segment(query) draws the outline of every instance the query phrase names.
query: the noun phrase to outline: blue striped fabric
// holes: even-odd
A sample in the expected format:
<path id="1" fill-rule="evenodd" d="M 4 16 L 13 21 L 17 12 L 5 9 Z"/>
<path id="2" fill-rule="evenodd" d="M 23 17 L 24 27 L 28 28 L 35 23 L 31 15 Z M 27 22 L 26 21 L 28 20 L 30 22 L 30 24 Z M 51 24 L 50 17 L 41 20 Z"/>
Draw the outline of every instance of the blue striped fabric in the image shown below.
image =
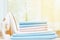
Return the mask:
<path id="1" fill-rule="evenodd" d="M 42 32 L 38 33 L 32 33 L 20 34 L 14 34 L 13 37 L 18 37 L 21 36 L 19 37 L 28 36 L 42 36 L 51 35 L 55 35 L 55 33 L 53 32 Z"/>
<path id="2" fill-rule="evenodd" d="M 20 25 L 30 25 L 41 24 L 47 24 L 47 22 L 20 22 Z"/>
<path id="3" fill-rule="evenodd" d="M 39 27 L 37 26 L 43 27 L 48 25 L 44 24 L 46 25 L 35 24 L 36 25 L 22 25 L 18 26 L 21 28 L 30 27 Z"/>
<path id="4" fill-rule="evenodd" d="M 15 34 L 10 38 L 13 40 L 18 40 L 16 39 L 21 40 L 25 40 L 23 39 L 27 40 L 25 39 L 30 40 L 48 40 L 46 39 L 50 40 L 56 38 L 57 36 L 55 33 L 51 32 L 41 32 L 43 33 L 39 32 L 41 33 L 34 33 L 22 34 Z"/>
<path id="5" fill-rule="evenodd" d="M 54 40 L 52 39 L 48 39 L 44 38 L 46 39 L 36 38 L 11 38 L 11 40 Z"/>
<path id="6" fill-rule="evenodd" d="M 47 39 L 52 39 L 56 38 L 55 35 L 49 35 L 45 36 L 31 36 L 19 37 L 11 37 L 14 38 L 36 38 Z"/>
<path id="7" fill-rule="evenodd" d="M 33 27 L 42 26 L 46 26 L 48 24 L 45 22 L 23 22 L 19 24 L 20 28 L 29 27 Z"/>

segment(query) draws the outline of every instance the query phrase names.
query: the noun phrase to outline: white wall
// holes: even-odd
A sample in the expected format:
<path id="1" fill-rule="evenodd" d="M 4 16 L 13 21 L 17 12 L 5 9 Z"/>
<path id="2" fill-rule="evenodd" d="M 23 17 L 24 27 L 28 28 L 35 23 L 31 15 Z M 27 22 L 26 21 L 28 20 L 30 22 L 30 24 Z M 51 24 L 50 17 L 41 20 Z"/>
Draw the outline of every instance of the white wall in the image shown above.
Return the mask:
<path id="1" fill-rule="evenodd" d="M 54 25 L 55 29 L 56 30 L 60 30 L 60 0 L 55 0 L 54 9 L 55 7 L 54 14 L 55 19 L 54 17 L 55 21 L 55 27 Z"/>
<path id="2" fill-rule="evenodd" d="M 39 22 L 41 21 L 41 7 L 42 9 L 41 4 L 41 0 L 28 0 L 27 3 L 27 7 L 28 5 L 27 9 L 28 17 L 28 21 Z"/>
<path id="3" fill-rule="evenodd" d="M 7 11 L 7 0 L 0 0 L 0 23 L 5 15 L 6 15 Z"/>
<path id="4" fill-rule="evenodd" d="M 10 3 L 11 5 L 10 6 L 12 11 L 16 17 L 18 21 L 23 22 L 25 22 L 25 18 L 26 20 L 25 16 L 26 12 L 28 15 L 28 19 L 27 17 L 28 21 L 35 21 L 33 22 L 37 21 L 41 21 L 41 0 L 12 0 L 14 1 L 11 0 Z M 12 2 L 11 3 L 11 1 L 12 1 Z"/>

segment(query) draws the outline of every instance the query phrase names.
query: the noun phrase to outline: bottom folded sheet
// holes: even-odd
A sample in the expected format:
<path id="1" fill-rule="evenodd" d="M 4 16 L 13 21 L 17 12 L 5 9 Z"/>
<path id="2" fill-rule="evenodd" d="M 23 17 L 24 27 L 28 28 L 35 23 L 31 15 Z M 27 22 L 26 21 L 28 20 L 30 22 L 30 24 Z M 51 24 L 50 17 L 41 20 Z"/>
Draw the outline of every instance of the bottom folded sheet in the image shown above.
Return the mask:
<path id="1" fill-rule="evenodd" d="M 57 36 L 55 33 L 51 32 L 43 32 L 41 33 L 33 33 L 21 34 L 14 34 L 11 38 L 11 40 L 51 40 L 56 38 Z"/>
<path id="2" fill-rule="evenodd" d="M 14 38 L 11 40 L 54 40 L 52 39 L 47 39 L 35 38 L 22 38 L 24 39 L 20 38 Z"/>

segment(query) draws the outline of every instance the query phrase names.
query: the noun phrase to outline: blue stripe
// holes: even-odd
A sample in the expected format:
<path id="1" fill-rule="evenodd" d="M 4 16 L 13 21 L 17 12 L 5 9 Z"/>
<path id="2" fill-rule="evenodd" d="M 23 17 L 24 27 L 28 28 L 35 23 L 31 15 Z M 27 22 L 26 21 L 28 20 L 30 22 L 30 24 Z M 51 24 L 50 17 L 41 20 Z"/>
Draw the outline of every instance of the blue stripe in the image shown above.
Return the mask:
<path id="1" fill-rule="evenodd" d="M 19 37 L 28 36 L 45 36 L 50 35 L 54 35 L 56 34 L 51 32 L 45 33 L 47 32 L 44 32 L 40 33 L 32 33 L 20 34 L 14 34 L 13 37 L 18 37 L 21 36 Z"/>
<path id="2" fill-rule="evenodd" d="M 30 36 L 18 37 L 21 38 L 56 38 L 56 35 L 48 35 L 44 36 Z M 17 37 L 11 37 L 14 38 L 19 38 Z"/>
<path id="3" fill-rule="evenodd" d="M 44 34 L 40 35 L 42 34 L 39 34 L 35 35 L 15 35 L 12 37 L 24 37 L 35 36 L 49 36 L 53 35 L 54 36 L 56 34 Z"/>
<path id="4" fill-rule="evenodd" d="M 54 32 L 42 32 L 40 33 L 33 33 L 21 34 L 15 34 L 10 38 L 13 40 L 18 40 L 16 39 L 21 40 L 27 40 L 25 39 L 30 40 L 35 40 L 33 39 L 40 40 L 48 40 L 46 39 L 50 40 L 56 38 L 57 38 L 57 34 L 56 36 Z"/>
<path id="5" fill-rule="evenodd" d="M 48 39 L 44 38 L 46 39 L 36 38 L 13 38 L 10 40 L 51 40 L 53 39 Z"/>
<path id="6" fill-rule="evenodd" d="M 47 24 L 47 22 L 24 22 L 19 24 L 20 25 L 30 25 L 41 24 Z"/>
<path id="7" fill-rule="evenodd" d="M 21 25 L 18 27 L 22 28 L 29 27 L 40 27 L 38 26 L 43 27 L 48 26 L 46 25 Z"/>

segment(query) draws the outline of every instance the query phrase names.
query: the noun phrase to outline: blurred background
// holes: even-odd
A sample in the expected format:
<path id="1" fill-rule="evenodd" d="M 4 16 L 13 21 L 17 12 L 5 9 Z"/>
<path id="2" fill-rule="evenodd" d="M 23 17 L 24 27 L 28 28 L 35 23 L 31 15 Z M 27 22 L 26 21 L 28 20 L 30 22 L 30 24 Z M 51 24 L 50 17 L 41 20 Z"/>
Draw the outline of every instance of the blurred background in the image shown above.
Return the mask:
<path id="1" fill-rule="evenodd" d="M 53 29 L 54 30 L 60 30 L 60 17 L 59 19 L 60 15 L 60 0 L 8 0 L 8 4 L 9 8 L 8 6 L 9 11 L 11 11 L 14 15 L 17 20 L 17 22 L 27 22 L 25 21 L 32 22 L 36 22 L 47 21 L 49 25 L 49 27 Z"/>

